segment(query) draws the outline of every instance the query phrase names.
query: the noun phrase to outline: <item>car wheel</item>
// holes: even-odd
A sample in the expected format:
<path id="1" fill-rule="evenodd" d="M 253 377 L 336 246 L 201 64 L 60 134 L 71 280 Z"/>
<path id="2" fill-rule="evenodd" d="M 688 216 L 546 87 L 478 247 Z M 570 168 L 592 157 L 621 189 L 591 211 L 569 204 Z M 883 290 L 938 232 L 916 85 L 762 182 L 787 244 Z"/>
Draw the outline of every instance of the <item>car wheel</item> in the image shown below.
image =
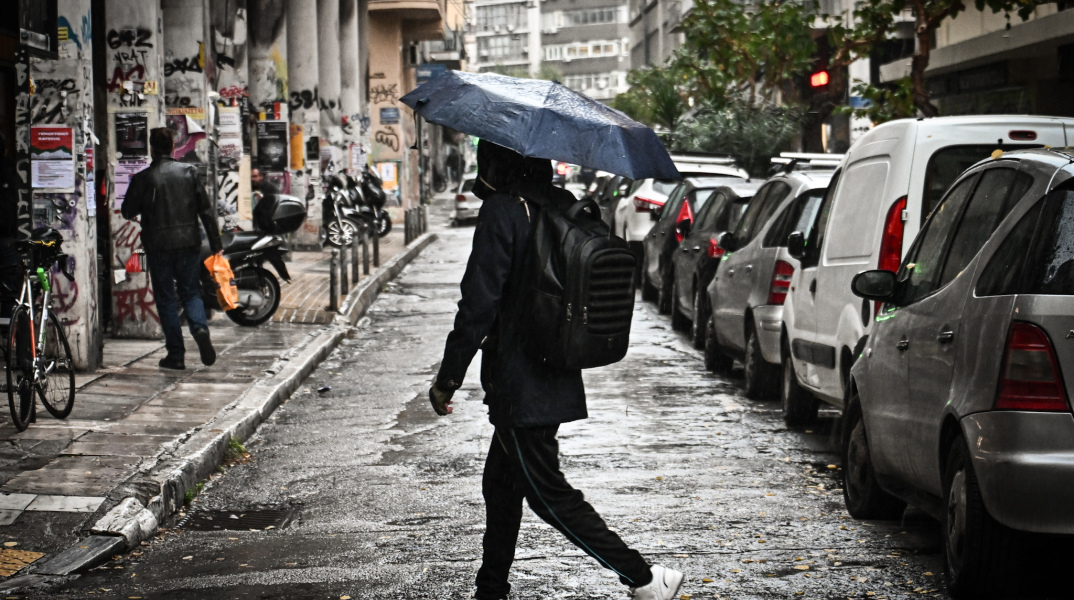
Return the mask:
<path id="1" fill-rule="evenodd" d="M 818 401 L 811 393 L 800 386 L 798 382 L 789 348 L 783 347 L 782 358 L 781 378 L 782 382 L 780 394 L 781 398 L 783 419 L 787 425 L 793 427 L 810 424 L 817 419 Z"/>
<path id="2" fill-rule="evenodd" d="M 695 349 L 704 349 L 706 344 L 707 337 L 706 333 L 709 320 L 709 313 L 708 304 L 704 293 L 699 284 L 693 296 L 693 318 L 690 329 L 692 343 Z"/>
<path id="3" fill-rule="evenodd" d="M 673 282 L 671 296 L 671 322 L 674 330 L 684 332 L 688 330 L 690 326 L 690 322 L 683 313 L 679 301 L 680 294 L 677 282 Z"/>
<path id="4" fill-rule="evenodd" d="M 759 340 L 754 327 L 750 325 L 747 332 L 745 354 L 743 363 L 744 369 L 744 380 L 745 394 L 748 398 L 757 400 L 774 398 L 778 391 L 778 374 L 775 367 L 766 362 L 761 351 Z"/>
<path id="5" fill-rule="evenodd" d="M 659 314 L 670 314 L 672 307 L 672 286 L 674 279 L 674 275 L 671 271 L 663 274 L 663 282 L 658 291 L 657 306 Z"/>
<path id="6" fill-rule="evenodd" d="M 846 416 L 842 444 L 843 494 L 845 504 L 850 515 L 857 519 L 878 519 L 891 520 L 899 518 L 905 509 L 905 503 L 888 493 L 878 485 L 873 467 L 866 429 L 856 391 L 851 398 L 850 408 Z"/>
<path id="7" fill-rule="evenodd" d="M 951 444 L 944 474 L 944 506 L 943 539 L 946 584 L 955 598 L 976 598 L 1001 595 L 1006 591 L 1004 574 L 1011 572 L 1008 568 L 1010 561 L 1020 553 L 1013 547 L 1017 542 L 1014 532 L 994 520 L 985 508 L 978 482 L 964 439 L 960 435 Z"/>
<path id="8" fill-rule="evenodd" d="M 729 374 L 732 368 L 734 362 L 732 358 L 723 353 L 717 342 L 714 325 L 710 316 L 705 325 L 706 330 L 704 351 L 705 365 L 708 370 L 718 374 L 725 375 Z"/>

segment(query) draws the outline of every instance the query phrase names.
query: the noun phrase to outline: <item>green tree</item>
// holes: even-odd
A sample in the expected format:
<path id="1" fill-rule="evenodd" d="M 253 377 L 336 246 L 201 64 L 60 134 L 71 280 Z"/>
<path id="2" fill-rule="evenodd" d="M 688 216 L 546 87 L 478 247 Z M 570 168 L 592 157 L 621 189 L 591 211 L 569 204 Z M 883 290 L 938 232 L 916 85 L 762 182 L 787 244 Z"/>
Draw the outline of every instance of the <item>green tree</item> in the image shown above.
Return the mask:
<path id="1" fill-rule="evenodd" d="M 788 92 L 787 83 L 808 69 L 817 50 L 810 25 L 813 19 L 812 11 L 805 3 L 764 0 L 745 6 L 733 0 L 698 0 L 680 27 L 685 42 L 674 54 L 672 69 L 682 75 L 687 92 L 701 104 L 708 106 L 718 106 L 732 99 L 740 99 L 750 106 L 773 102 Z"/>
<path id="2" fill-rule="evenodd" d="M 629 72 L 627 79 L 630 86 L 629 91 L 619 94 L 613 101 L 611 105 L 639 121 L 662 128 L 673 133 L 677 128 L 681 118 L 689 108 L 673 69 L 645 68 Z"/>
<path id="3" fill-rule="evenodd" d="M 508 66 L 500 64 L 495 65 L 489 68 L 490 72 L 513 77 L 528 79 L 537 79 L 551 81 L 560 81 L 562 78 L 562 73 L 552 65 L 542 62 L 536 75 L 531 77 L 528 66 Z"/>
<path id="4" fill-rule="evenodd" d="M 719 107 L 705 108 L 696 112 L 691 120 L 684 120 L 675 135 L 671 136 L 670 147 L 675 151 L 718 153 L 734 156 L 740 166 L 755 177 L 766 177 L 770 170 L 772 157 L 785 150 L 795 135 L 799 133 L 802 121 L 802 108 L 790 106 L 748 104 L 741 100 L 733 100 Z"/>

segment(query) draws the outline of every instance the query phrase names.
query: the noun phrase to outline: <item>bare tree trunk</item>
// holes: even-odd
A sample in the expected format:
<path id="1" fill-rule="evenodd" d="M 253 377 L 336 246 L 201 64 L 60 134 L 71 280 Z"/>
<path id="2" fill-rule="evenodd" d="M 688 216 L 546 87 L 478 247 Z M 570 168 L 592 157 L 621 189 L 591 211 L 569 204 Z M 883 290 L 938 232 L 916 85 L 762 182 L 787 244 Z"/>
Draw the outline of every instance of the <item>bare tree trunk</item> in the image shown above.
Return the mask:
<path id="1" fill-rule="evenodd" d="M 922 18 L 919 14 L 918 19 L 919 24 L 917 28 L 918 51 L 913 55 L 911 65 L 911 87 L 914 105 L 926 117 L 934 117 L 940 115 L 937 107 L 931 103 L 925 80 L 925 72 L 929 64 L 931 40 L 928 27 L 921 23 Z"/>

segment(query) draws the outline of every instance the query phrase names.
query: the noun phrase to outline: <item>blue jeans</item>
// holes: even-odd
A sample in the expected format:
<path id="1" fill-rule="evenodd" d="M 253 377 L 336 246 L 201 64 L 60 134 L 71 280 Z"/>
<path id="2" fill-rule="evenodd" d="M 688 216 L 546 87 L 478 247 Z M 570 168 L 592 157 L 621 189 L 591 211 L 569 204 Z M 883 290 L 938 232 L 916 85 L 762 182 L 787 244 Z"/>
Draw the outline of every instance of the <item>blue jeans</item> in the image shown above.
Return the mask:
<path id="1" fill-rule="evenodd" d="M 185 351 L 178 308 L 180 301 L 185 309 L 187 321 L 192 334 L 208 328 L 206 312 L 200 294 L 200 275 L 201 265 L 198 248 L 165 251 L 147 252 L 148 268 L 160 322 L 165 338 L 165 345 L 169 357 L 183 359 Z"/>

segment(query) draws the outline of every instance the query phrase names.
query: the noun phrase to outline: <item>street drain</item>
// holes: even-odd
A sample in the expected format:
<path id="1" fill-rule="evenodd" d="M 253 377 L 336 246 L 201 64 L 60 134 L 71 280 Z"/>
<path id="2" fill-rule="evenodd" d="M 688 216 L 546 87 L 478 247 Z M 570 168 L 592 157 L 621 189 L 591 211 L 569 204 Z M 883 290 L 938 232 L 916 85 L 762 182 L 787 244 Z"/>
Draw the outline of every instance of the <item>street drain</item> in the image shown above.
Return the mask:
<path id="1" fill-rule="evenodd" d="M 181 521 L 177 524 L 176 528 L 198 531 L 251 530 L 282 529 L 297 520 L 297 511 L 294 507 L 284 509 L 273 509 L 238 511 L 201 511 L 190 513 Z"/>

